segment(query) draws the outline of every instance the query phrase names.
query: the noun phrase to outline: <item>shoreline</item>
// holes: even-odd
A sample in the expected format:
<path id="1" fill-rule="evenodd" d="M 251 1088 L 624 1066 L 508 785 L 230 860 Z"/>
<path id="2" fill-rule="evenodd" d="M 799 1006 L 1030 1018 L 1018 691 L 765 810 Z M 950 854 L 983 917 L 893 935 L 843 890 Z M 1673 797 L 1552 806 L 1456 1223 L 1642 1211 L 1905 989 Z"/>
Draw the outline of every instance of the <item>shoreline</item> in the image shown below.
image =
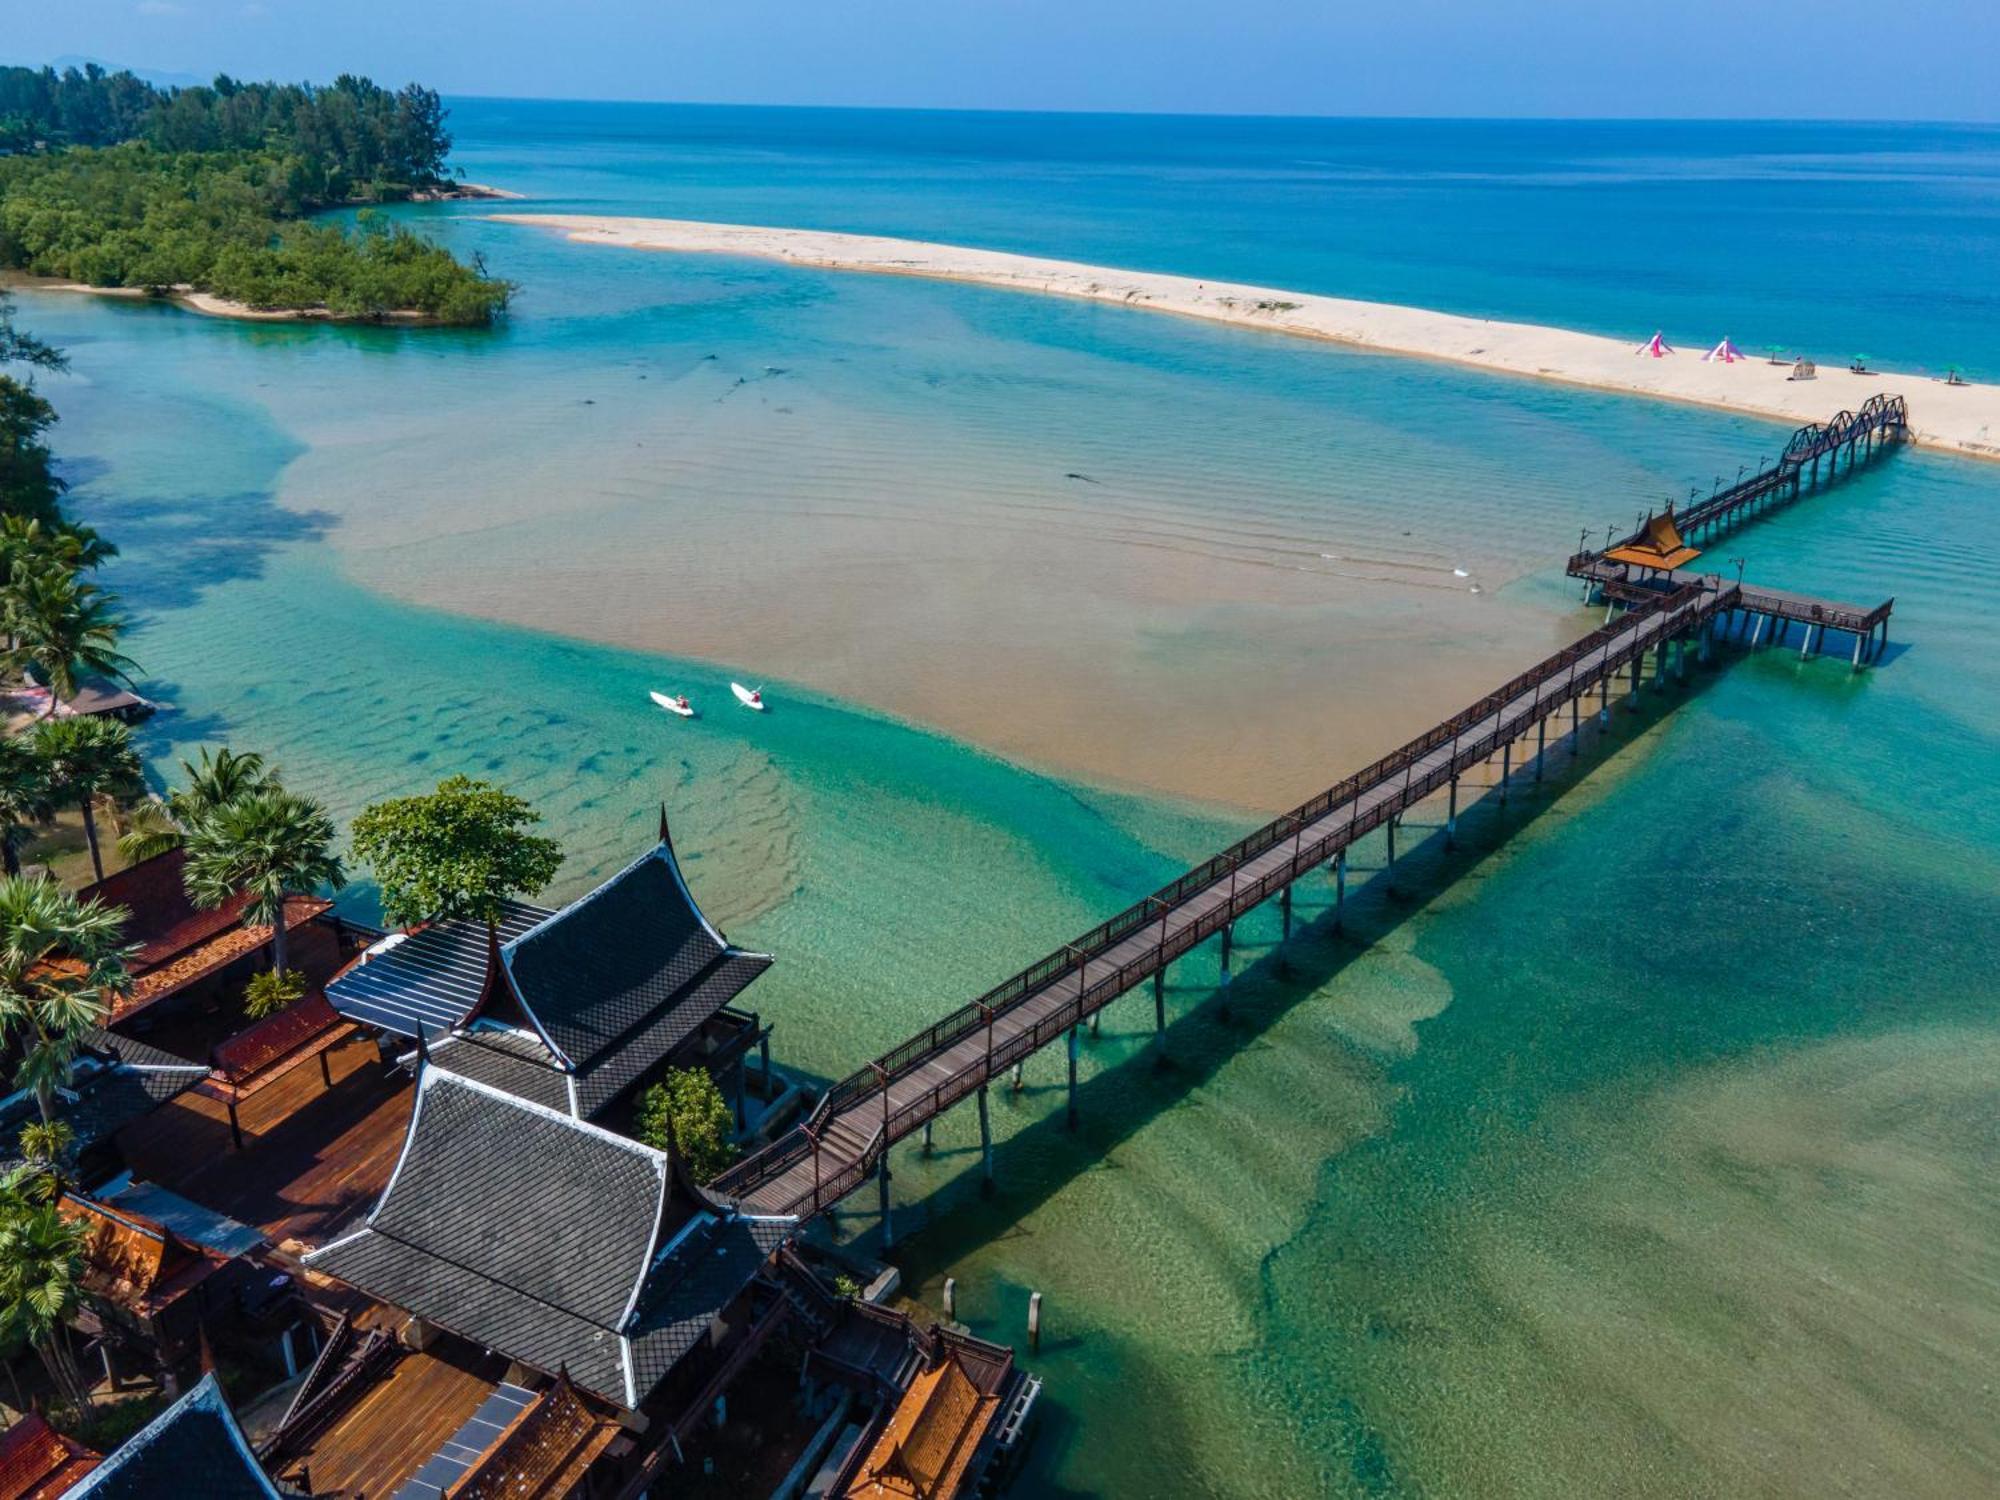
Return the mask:
<path id="1" fill-rule="evenodd" d="M 36 276 L 23 272 L 0 273 L 0 288 L 87 295 L 116 300 L 166 304 L 205 316 L 248 322 L 281 323 L 319 323 L 359 326 L 442 327 L 428 314 L 409 309 L 394 310 L 379 316 L 340 316 L 321 308 L 287 309 L 260 309 L 194 289 L 185 283 L 161 294 L 144 287 L 100 287 L 61 278 Z"/>
<path id="2" fill-rule="evenodd" d="M 1859 406 L 1875 393 L 1903 394 L 1910 402 L 1913 440 L 1923 447 L 2000 461 L 2000 385 L 1951 385 L 1937 378 L 1881 371 L 1858 375 L 1838 365 L 1805 382 L 1788 379 L 1790 367 L 1751 356 L 1729 365 L 1704 363 L 1701 348 L 1684 348 L 1668 358 L 1646 358 L 1625 341 L 1570 330 L 1163 273 L 1138 272 L 1068 261 L 880 236 L 653 218 L 498 212 L 487 219 L 560 232 L 573 242 L 670 253 L 736 255 L 825 269 L 943 280 L 1101 302 L 1330 342 L 1392 355 L 1434 359 L 1491 372 L 1694 405 L 1804 425 Z"/>

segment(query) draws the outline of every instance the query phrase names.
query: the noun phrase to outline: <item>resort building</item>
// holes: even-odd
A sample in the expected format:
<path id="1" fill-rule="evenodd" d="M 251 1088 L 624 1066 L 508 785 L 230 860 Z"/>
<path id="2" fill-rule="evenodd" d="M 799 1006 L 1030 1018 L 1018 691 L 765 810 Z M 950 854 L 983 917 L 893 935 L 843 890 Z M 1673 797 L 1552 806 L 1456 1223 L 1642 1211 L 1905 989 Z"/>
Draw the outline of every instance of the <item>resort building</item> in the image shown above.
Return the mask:
<path id="1" fill-rule="evenodd" d="M 677 1423 L 688 1416 L 687 1401 L 719 1383 L 769 1332 L 766 1321 L 785 1301 L 752 1285 L 796 1226 L 795 1220 L 746 1216 L 695 1187 L 674 1156 L 435 1065 L 423 1069 L 407 1141 L 381 1201 L 361 1228 L 305 1256 L 304 1265 L 549 1376 L 565 1373 L 578 1388 L 625 1411 L 664 1403 Z"/>
<path id="2" fill-rule="evenodd" d="M 745 1057 L 751 1045 L 764 1045 L 768 1075 L 768 1027 L 731 1004 L 773 961 L 732 946 L 694 904 L 662 820 L 658 845 L 585 897 L 555 912 L 513 902 L 493 931 L 476 922 L 446 921 L 382 939 L 327 988 L 328 999 L 343 1016 L 418 1042 L 442 1067 L 583 1120 L 601 1119 L 640 1085 L 671 1067 L 701 1066 L 733 1082 L 741 1123 Z"/>
<path id="3" fill-rule="evenodd" d="M 215 988 L 234 977 L 246 977 L 258 954 L 271 943 L 271 928 L 244 921 L 248 898 L 240 895 L 213 909 L 198 907 L 184 885 L 185 850 L 176 848 L 116 872 L 80 891 L 80 897 L 127 910 L 126 939 L 137 948 L 128 965 L 134 982 L 114 1003 L 106 1024 L 135 1034 L 168 1024 L 168 1011 L 204 1010 L 213 1002 Z M 284 919 L 288 936 L 309 944 L 308 927 L 331 908 L 324 898 L 300 895 L 287 899 Z M 184 995 L 187 1003 L 164 1008 L 161 1003 Z M 299 968 L 303 955 L 295 954 L 292 965 Z M 330 934 L 322 943 L 331 952 Z"/>
<path id="4" fill-rule="evenodd" d="M 277 1500 L 300 1492 L 278 1488 L 267 1476 L 250 1445 L 212 1372 L 63 1493 L 73 1500 L 163 1500 L 175 1496 L 201 1495 L 204 1500 Z"/>
<path id="5" fill-rule="evenodd" d="M 56 1500 L 71 1490 L 103 1460 L 92 1449 L 54 1430 L 39 1413 L 28 1412 L 0 1434 L 0 1500 Z"/>

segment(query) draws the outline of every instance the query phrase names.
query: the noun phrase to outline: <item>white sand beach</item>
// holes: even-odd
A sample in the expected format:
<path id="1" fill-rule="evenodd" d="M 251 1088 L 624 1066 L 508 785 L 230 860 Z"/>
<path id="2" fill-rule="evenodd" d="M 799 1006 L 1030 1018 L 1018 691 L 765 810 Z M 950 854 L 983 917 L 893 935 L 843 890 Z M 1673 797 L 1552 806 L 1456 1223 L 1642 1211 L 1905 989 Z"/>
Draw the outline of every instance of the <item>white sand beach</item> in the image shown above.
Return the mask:
<path id="1" fill-rule="evenodd" d="M 576 242 L 678 253 L 710 253 L 766 258 L 823 268 L 949 280 L 1093 300 L 1346 344 L 1387 353 L 1444 360 L 1487 370 L 1705 406 L 1803 424 L 1858 406 L 1879 391 L 1908 397 L 1915 440 L 1926 447 L 2000 460 L 2000 385 L 1951 385 L 1935 377 L 1892 372 L 1852 373 L 1839 358 L 1821 365 L 1816 380 L 1792 381 L 1790 368 L 1754 356 L 1737 363 L 1704 363 L 1701 347 L 1684 347 L 1662 359 L 1634 352 L 1653 329 L 1635 329 L 1632 342 L 1550 327 L 1474 318 L 1421 309 L 1158 273 L 1136 272 L 1002 252 L 875 236 L 637 217 L 504 213 L 490 218 L 560 231 Z"/>

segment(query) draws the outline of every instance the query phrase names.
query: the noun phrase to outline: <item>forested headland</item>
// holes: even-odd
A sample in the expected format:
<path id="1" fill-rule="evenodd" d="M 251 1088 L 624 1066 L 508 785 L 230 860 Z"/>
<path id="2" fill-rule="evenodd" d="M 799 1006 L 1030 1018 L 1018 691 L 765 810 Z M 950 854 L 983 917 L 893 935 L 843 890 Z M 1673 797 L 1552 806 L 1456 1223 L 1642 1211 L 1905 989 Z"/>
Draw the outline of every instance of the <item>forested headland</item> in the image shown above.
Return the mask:
<path id="1" fill-rule="evenodd" d="M 163 90 L 125 73 L 0 67 L 0 267 L 107 288 L 202 292 L 260 311 L 301 311 L 353 319 L 412 314 L 449 324 L 486 324 L 507 305 L 508 285 L 416 234 L 365 213 L 355 231 L 310 221 L 319 210 L 396 201 L 448 184 L 446 112 L 435 92 L 413 85 L 395 92 L 347 75 L 328 86 L 247 84 L 219 76 L 213 86 Z"/>

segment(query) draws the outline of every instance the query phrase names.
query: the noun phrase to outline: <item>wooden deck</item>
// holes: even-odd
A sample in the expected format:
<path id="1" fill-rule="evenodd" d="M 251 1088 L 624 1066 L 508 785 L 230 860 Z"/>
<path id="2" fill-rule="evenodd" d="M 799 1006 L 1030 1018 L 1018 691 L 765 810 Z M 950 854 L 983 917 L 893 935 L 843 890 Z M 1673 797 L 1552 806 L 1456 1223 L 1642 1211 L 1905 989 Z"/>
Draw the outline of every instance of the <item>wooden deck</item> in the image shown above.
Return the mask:
<path id="1" fill-rule="evenodd" d="M 482 1355 L 455 1340 L 444 1340 L 436 1350 L 406 1354 L 332 1425 L 283 1467 L 286 1476 L 295 1476 L 302 1464 L 309 1472 L 314 1495 L 386 1499 L 454 1436 L 506 1374 L 507 1361 L 500 1356 Z"/>
<path id="2" fill-rule="evenodd" d="M 1307 874 L 1343 858 L 1348 847 L 1375 829 L 1390 828 L 1405 811 L 1486 761 L 1532 733 L 1542 742 L 1548 722 L 1567 706 L 1574 726 L 1585 698 L 1596 692 L 1607 711 L 1612 681 L 1629 666 L 1635 686 L 1644 654 L 1702 635 L 1738 600 L 1735 587 L 1690 586 L 1637 607 L 1617 621 L 1544 661 L 1478 703 L 1197 868 L 832 1088 L 806 1124 L 723 1175 L 715 1185 L 755 1212 L 812 1216 L 859 1186 L 889 1147 L 1149 977 Z"/>
<path id="3" fill-rule="evenodd" d="M 294 1069 L 239 1108 L 246 1146 L 240 1152 L 232 1147 L 226 1104 L 191 1091 L 121 1132 L 120 1143 L 135 1172 L 212 1209 L 260 1228 L 277 1248 L 292 1251 L 322 1243 L 380 1196 L 402 1147 L 413 1099 L 410 1079 L 399 1071 L 384 1069 L 373 1043 L 356 1038 L 328 1056 L 334 1082 L 329 1089 L 318 1066 Z"/>

